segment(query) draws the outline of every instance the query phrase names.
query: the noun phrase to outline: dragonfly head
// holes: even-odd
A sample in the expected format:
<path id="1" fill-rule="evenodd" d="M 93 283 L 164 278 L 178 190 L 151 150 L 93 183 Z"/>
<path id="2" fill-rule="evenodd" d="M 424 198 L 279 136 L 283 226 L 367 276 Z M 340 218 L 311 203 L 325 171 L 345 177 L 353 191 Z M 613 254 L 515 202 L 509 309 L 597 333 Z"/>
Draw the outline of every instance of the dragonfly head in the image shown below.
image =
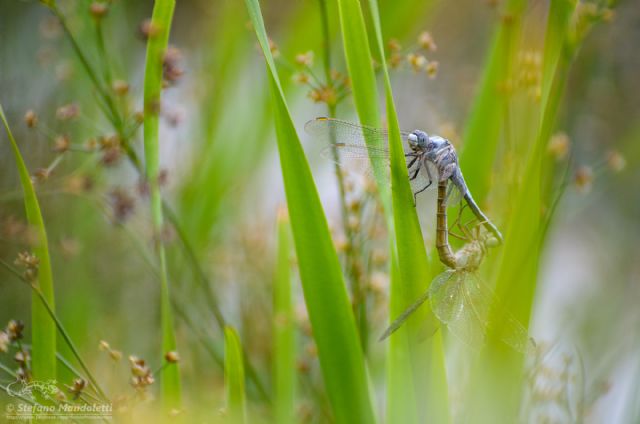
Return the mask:
<path id="1" fill-rule="evenodd" d="M 420 130 L 415 130 L 409 134 L 407 138 L 410 148 L 414 151 L 426 150 L 429 139 L 428 135 L 424 132 Z"/>

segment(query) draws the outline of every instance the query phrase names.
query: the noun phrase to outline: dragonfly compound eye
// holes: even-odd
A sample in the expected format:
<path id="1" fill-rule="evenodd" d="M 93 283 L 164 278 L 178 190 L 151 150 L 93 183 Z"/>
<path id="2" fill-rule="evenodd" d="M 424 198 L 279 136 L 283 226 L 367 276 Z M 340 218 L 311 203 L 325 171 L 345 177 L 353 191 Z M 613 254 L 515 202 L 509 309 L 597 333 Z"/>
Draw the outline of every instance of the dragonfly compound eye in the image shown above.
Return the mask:
<path id="1" fill-rule="evenodd" d="M 428 139 L 428 135 L 424 132 L 420 130 L 416 130 L 409 134 L 408 140 L 410 144 L 419 147 L 423 148 L 427 146 Z"/>

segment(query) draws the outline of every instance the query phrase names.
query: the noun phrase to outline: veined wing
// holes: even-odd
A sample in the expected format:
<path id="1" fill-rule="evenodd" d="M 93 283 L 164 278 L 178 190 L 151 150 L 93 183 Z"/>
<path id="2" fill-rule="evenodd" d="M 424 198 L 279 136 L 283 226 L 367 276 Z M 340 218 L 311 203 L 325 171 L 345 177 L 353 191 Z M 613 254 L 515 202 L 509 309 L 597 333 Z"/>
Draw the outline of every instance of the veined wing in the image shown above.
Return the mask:
<path id="1" fill-rule="evenodd" d="M 498 298 L 482 281 L 476 273 L 467 273 L 468 277 L 465 282 L 464 289 L 466 300 L 479 320 L 484 316 L 483 328 L 486 330 L 491 323 L 488 319 L 489 312 L 492 305 L 497 305 L 502 308 L 502 303 Z M 535 341 L 529 336 L 526 328 L 510 313 L 504 309 L 500 311 L 500 324 L 493 329 L 497 331 L 499 339 L 515 350 L 524 353 L 532 352 L 535 347 Z"/>
<path id="2" fill-rule="evenodd" d="M 470 274 L 464 271 L 447 270 L 434 280 L 429 289 L 432 309 L 437 318 L 445 325 L 453 335 L 472 348 L 478 349 L 484 344 L 486 327 L 486 314 L 488 310 L 480 310 L 488 305 L 480 304 L 469 304 L 464 286 L 465 280 Z"/>
<path id="3" fill-rule="evenodd" d="M 499 303 L 495 295 L 482 282 L 476 273 L 449 270 L 445 274 L 449 276 L 433 283 L 430 288 L 432 307 L 434 312 L 439 319 L 448 326 L 451 333 L 473 348 L 479 348 L 484 344 L 489 323 L 489 314 L 491 306 Z M 498 337 L 516 351 L 526 353 L 535 347 L 535 342 L 529 337 L 526 329 L 520 322 L 507 311 L 503 311 Z"/>
<path id="4" fill-rule="evenodd" d="M 388 130 L 358 125 L 347 121 L 330 118 L 317 118 L 306 123 L 305 131 L 326 146 L 322 152 L 323 156 L 337 162 L 341 166 L 349 170 L 353 170 L 368 175 L 373 175 L 370 159 L 375 158 L 383 159 L 386 165 L 387 181 L 389 181 L 388 169 L 390 154 L 388 148 Z M 401 132 L 404 153 L 411 185 L 414 193 L 420 192 L 428 186 L 429 180 L 428 174 L 423 162 L 420 157 L 408 147 L 407 140 L 409 133 Z M 434 177 L 433 186 L 437 185 L 437 173 L 433 170 L 430 174 Z"/>
<path id="5" fill-rule="evenodd" d="M 340 148 L 346 148 L 345 152 L 351 152 L 355 155 L 370 154 L 376 157 L 388 157 L 388 131 L 384 129 L 367 126 L 363 126 L 339 119 L 321 117 L 308 121 L 305 125 L 305 131 L 314 137 L 323 139 L 326 143 L 335 145 Z M 408 149 L 406 142 L 409 133 L 401 132 L 401 137 L 404 142 L 404 148 Z"/>

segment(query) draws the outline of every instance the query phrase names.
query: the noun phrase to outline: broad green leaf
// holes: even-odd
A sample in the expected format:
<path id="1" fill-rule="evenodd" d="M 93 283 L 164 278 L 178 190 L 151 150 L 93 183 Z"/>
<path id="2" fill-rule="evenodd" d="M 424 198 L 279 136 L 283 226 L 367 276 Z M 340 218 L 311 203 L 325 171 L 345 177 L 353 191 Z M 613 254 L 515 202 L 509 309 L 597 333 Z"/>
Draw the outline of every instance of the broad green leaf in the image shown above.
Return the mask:
<path id="1" fill-rule="evenodd" d="M 317 347 L 323 377 L 335 421 L 339 423 L 368 423 L 375 422 L 368 388 L 364 359 L 359 343 L 355 323 L 338 259 L 310 170 L 288 109 L 270 49 L 259 5 L 257 0 L 246 0 L 248 11 L 266 62 L 273 107 L 277 140 L 285 190 L 305 300 Z"/>
<path id="2" fill-rule="evenodd" d="M 245 378 L 242 347 L 238 336 L 236 332 L 232 327 L 226 326 L 224 331 L 225 337 L 225 379 L 226 409 L 230 422 L 234 424 L 247 423 L 246 408 L 245 383 Z"/>
<path id="3" fill-rule="evenodd" d="M 36 231 L 37 237 L 36 243 L 33 248 L 33 252 L 39 261 L 39 266 L 36 284 L 43 298 L 51 309 L 55 312 L 54 287 L 47 235 L 38 200 L 26 165 L 11 131 L 3 109 L 0 104 L 0 116 L 2 120 L 10 142 L 19 174 L 24 196 L 24 203 L 28 223 Z M 56 378 L 56 328 L 55 323 L 50 317 L 46 307 L 39 297 L 37 291 L 34 291 L 32 297 L 32 342 L 31 360 L 33 380 L 40 381 Z"/>
<path id="4" fill-rule="evenodd" d="M 158 179 L 159 171 L 159 114 L 161 94 L 163 79 L 163 60 L 167 47 L 175 3 L 175 0 L 157 0 L 154 5 L 151 24 L 156 28 L 156 32 L 150 35 L 148 40 L 145 67 L 144 92 L 144 152 L 146 167 L 146 176 L 149 187 L 151 206 L 151 212 L 154 230 L 154 238 L 160 275 L 160 299 L 163 355 L 167 352 L 176 350 L 176 345 L 170 289 L 167 273 L 167 267 L 165 249 L 160 236 L 164 226 L 162 200 Z M 181 393 L 179 367 L 175 364 L 163 368 L 161 376 L 162 391 L 164 406 L 167 410 L 180 408 L 181 400 Z"/>

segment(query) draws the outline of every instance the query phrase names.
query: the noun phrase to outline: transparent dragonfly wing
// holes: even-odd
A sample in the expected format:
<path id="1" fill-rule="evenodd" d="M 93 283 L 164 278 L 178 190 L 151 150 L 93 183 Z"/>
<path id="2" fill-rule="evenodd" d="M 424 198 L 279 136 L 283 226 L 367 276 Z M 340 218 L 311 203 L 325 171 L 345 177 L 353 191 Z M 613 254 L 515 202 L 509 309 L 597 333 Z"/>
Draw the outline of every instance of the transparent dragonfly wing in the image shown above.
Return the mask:
<path id="1" fill-rule="evenodd" d="M 461 204 L 463 200 L 463 195 L 458 187 L 454 183 L 450 181 L 447 188 L 447 194 L 445 200 L 446 206 L 451 206 Z"/>
<path id="2" fill-rule="evenodd" d="M 368 176 L 373 176 L 373 171 L 370 158 L 379 158 L 385 160 L 386 181 L 389 182 L 389 166 L 388 131 L 384 129 L 362 126 L 346 121 L 330 118 L 317 118 L 306 123 L 305 130 L 308 134 L 326 146 L 322 152 L 323 156 L 338 163 L 343 168 L 361 173 Z M 401 136 L 412 190 L 416 193 L 428 187 L 429 177 L 423 162 L 412 152 L 407 143 L 408 132 L 401 132 Z M 367 145 L 367 140 L 375 146 Z M 437 173 L 431 173 L 436 178 Z M 333 154 L 335 150 L 338 157 Z"/>
<path id="3" fill-rule="evenodd" d="M 526 328 L 509 312 L 503 309 L 500 316 L 500 324 L 498 328 L 491 328 L 497 331 L 499 339 L 516 351 L 523 353 L 531 353 L 535 348 L 535 341 L 529 336 Z M 493 305 L 503 305 L 499 298 L 485 285 L 476 273 L 467 273 L 467 278 L 464 285 L 464 289 L 467 300 L 472 306 L 476 315 L 479 319 L 484 315 L 484 323 L 485 333 L 489 323 L 488 318 L 489 308 Z"/>
<path id="4" fill-rule="evenodd" d="M 472 348 L 478 350 L 484 345 L 489 324 L 488 320 L 490 308 L 494 304 L 499 304 L 494 294 L 486 287 L 475 273 L 459 270 L 449 270 L 435 278 L 429 290 L 432 309 L 437 318 L 445 324 L 453 335 Z M 521 352 L 529 352 L 535 345 L 529 337 L 525 328 L 515 317 L 505 311 L 502 317 L 499 336 L 501 340 L 515 350 Z"/>
<path id="5" fill-rule="evenodd" d="M 445 324 L 450 332 L 461 341 L 474 349 L 479 350 L 484 345 L 486 326 L 486 310 L 481 310 L 487 305 L 470 303 L 464 287 L 468 273 L 464 271 L 447 270 L 436 278 L 429 289 L 432 309 L 437 318 Z"/>
<path id="6" fill-rule="evenodd" d="M 341 145 L 345 144 L 351 147 L 355 147 L 354 154 L 362 154 L 363 150 L 366 153 L 368 149 L 374 157 L 388 157 L 388 131 L 385 129 L 363 126 L 343 120 L 331 118 L 316 118 L 305 123 L 305 131 L 312 136 L 325 138 L 329 144 L 337 144 Z M 409 133 L 405 132 L 401 132 L 401 137 L 404 142 L 405 151 L 408 153 L 409 149 L 406 141 Z M 377 145 L 377 148 L 369 147 L 366 141 L 368 139 L 370 144 Z"/>

